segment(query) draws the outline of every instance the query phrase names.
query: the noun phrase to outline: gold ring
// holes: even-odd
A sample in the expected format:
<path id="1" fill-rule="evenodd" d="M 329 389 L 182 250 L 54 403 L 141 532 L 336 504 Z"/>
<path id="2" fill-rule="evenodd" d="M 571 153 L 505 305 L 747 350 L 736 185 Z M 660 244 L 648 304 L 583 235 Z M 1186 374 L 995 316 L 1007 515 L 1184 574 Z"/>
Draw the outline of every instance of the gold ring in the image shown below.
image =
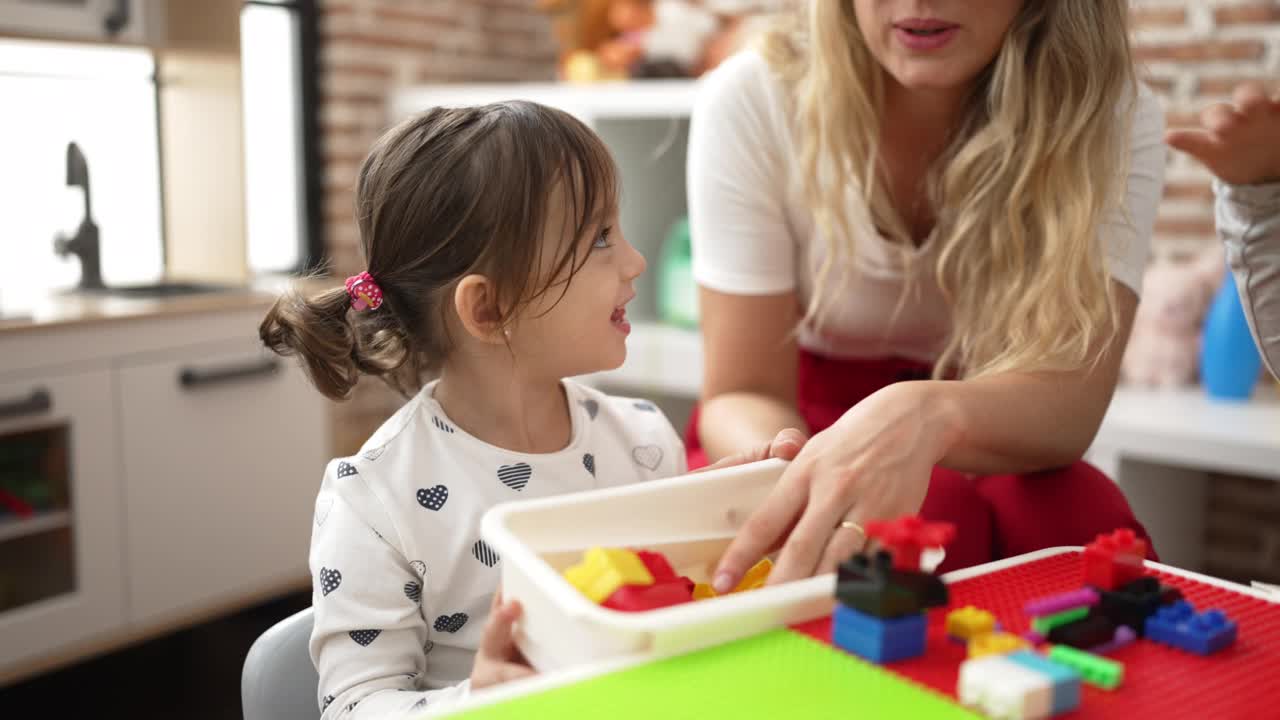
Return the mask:
<path id="1" fill-rule="evenodd" d="M 861 525 L 851 520 L 842 520 L 837 528 L 847 528 L 855 530 L 860 534 L 865 537 L 866 533 Z"/>

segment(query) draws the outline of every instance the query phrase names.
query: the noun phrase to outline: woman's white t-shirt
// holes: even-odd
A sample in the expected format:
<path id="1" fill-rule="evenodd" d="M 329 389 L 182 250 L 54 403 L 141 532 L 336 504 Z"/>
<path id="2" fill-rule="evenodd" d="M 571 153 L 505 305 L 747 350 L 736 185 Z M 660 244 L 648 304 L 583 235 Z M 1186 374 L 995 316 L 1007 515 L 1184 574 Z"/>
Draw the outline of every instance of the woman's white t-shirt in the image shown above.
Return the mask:
<path id="1" fill-rule="evenodd" d="M 701 286 L 721 292 L 742 295 L 762 295 L 796 291 L 802 307 L 808 307 L 825 248 L 803 192 L 800 147 L 789 113 L 788 90 L 758 52 L 747 50 L 728 59 L 702 80 L 692 117 L 689 137 L 687 174 L 694 277 Z M 899 356 L 927 362 L 937 358 L 950 331 L 951 315 L 933 274 L 938 246 L 931 236 L 918 248 L 907 250 L 916 260 L 908 264 L 900 246 L 893 245 L 873 231 L 856 243 L 856 273 L 849 273 L 839 292 L 844 301 L 832 303 L 820 332 L 806 325 L 799 330 L 800 347 L 838 357 Z M 1155 96 L 1144 85 L 1135 108 L 1126 192 L 1127 218 L 1118 207 L 1100 229 L 1108 270 L 1113 278 L 1139 294 L 1163 182 L 1166 153 L 1163 113 Z M 906 272 L 918 273 L 905 299 Z M 866 216 L 865 209 L 849 212 L 850 217 Z"/>

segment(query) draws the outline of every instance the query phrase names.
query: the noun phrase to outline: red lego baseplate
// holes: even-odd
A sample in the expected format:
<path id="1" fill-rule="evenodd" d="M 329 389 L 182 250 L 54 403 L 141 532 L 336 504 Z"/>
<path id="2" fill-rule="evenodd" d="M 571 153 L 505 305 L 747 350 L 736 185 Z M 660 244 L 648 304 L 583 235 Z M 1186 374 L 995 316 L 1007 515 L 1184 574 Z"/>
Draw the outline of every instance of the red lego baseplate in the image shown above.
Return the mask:
<path id="1" fill-rule="evenodd" d="M 1085 684 L 1079 709 L 1062 717 L 1073 720 L 1095 718 L 1156 718 L 1170 720 L 1177 718 L 1226 720 L 1280 716 L 1276 682 L 1280 680 L 1280 605 L 1196 580 L 1148 570 L 1166 584 L 1178 587 L 1197 610 L 1220 609 L 1239 624 L 1239 640 L 1231 647 L 1205 658 L 1142 638 L 1106 656 L 1126 665 L 1121 687 L 1109 692 Z M 992 612 L 1006 631 L 1020 634 L 1030 628 L 1022 609 L 1027 600 L 1078 588 L 1082 585 L 1082 552 L 1070 552 L 1043 558 L 950 584 L 950 606 L 930 611 L 926 652 L 923 657 L 888 664 L 884 667 L 954 697 L 959 665 L 966 656 L 965 646 L 946 638 L 945 621 L 946 612 L 969 604 Z M 830 644 L 831 619 L 827 618 L 796 626 L 796 630 Z"/>

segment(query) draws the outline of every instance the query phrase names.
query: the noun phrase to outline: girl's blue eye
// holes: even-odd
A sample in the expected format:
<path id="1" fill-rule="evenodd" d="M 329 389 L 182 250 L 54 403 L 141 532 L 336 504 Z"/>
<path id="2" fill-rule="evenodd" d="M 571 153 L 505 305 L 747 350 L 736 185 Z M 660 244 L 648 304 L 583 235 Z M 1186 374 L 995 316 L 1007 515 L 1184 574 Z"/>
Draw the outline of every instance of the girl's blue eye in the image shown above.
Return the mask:
<path id="1" fill-rule="evenodd" d="M 610 227 L 605 227 L 600 233 L 594 242 L 592 246 L 593 249 L 602 249 L 612 247 L 609 238 L 612 228 Z"/>

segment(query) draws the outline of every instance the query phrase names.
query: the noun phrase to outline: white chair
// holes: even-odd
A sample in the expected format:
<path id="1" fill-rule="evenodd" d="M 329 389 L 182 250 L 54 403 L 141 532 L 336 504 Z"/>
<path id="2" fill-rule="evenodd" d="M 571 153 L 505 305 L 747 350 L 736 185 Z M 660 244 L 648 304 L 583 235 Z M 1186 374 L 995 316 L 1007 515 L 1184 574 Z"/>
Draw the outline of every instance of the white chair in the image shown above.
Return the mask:
<path id="1" fill-rule="evenodd" d="M 318 720 L 321 714 L 317 703 L 318 675 L 310 658 L 308 646 L 314 620 L 312 608 L 308 608 L 278 622 L 257 638 L 246 656 L 242 671 L 242 705 L 244 720 Z"/>

